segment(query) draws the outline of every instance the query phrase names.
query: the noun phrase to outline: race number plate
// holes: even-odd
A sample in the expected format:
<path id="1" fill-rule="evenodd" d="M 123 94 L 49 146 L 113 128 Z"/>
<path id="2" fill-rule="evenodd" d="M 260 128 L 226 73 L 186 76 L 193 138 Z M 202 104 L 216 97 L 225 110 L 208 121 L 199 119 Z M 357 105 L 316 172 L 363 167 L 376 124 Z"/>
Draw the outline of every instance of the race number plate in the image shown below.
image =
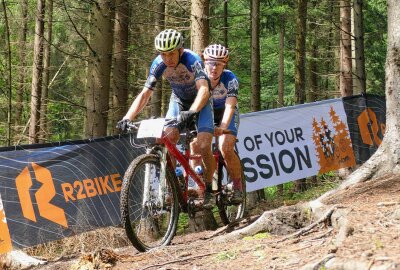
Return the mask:
<path id="1" fill-rule="evenodd" d="M 137 138 L 148 138 L 150 137 L 161 138 L 165 122 L 165 118 L 157 118 L 159 119 L 142 120 L 137 134 Z"/>

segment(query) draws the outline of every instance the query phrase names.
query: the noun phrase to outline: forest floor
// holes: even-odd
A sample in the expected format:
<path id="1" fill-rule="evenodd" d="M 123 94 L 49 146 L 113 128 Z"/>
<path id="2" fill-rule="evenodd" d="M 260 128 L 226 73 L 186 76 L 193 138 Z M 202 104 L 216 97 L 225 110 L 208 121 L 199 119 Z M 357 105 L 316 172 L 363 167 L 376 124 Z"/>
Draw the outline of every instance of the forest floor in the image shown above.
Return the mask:
<path id="1" fill-rule="evenodd" d="M 211 237 L 214 231 L 206 231 L 176 236 L 173 240 L 171 245 L 144 253 L 139 253 L 132 247 L 128 247 L 110 250 L 106 249 L 96 253 L 78 254 L 68 259 L 64 258 L 32 269 L 86 269 L 111 269 L 115 270 L 130 269 L 225 269 L 321 269 L 316 266 L 319 262 L 333 258 L 340 259 L 347 262 L 347 268 L 343 265 L 342 269 L 400 269 L 400 177 L 389 176 L 385 178 L 373 180 L 359 184 L 338 193 L 333 200 L 329 200 L 329 205 L 339 205 L 341 209 L 349 210 L 347 216 L 351 229 L 348 236 L 338 243 L 337 238 L 339 231 L 326 222 L 320 224 L 310 231 L 297 237 L 287 237 L 283 235 L 272 235 L 265 232 L 232 241 L 221 241 L 221 236 Z M 314 263 L 315 268 L 309 266 Z M 262 203 L 258 210 L 263 207 Z"/>

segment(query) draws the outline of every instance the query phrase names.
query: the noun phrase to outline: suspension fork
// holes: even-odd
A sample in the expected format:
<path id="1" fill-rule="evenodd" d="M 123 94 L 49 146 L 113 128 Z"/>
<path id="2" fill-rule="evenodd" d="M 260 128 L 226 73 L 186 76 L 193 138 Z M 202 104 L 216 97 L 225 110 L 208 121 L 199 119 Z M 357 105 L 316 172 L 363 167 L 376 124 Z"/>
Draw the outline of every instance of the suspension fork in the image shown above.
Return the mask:
<path id="1" fill-rule="evenodd" d="M 158 194 L 158 202 L 163 202 L 165 194 L 166 186 L 166 160 L 167 150 L 163 147 L 158 149 L 150 148 L 146 148 L 146 154 L 155 154 L 159 156 L 160 160 L 160 169 L 158 179 L 159 177 Z M 157 171 L 152 171 L 151 164 L 146 164 L 145 167 L 144 185 L 143 194 L 143 202 L 142 200 L 143 207 L 150 200 L 151 194 L 151 190 L 152 178 L 157 176 Z"/>
<path id="2" fill-rule="evenodd" d="M 167 158 L 167 149 L 164 147 L 163 147 L 157 151 L 160 157 L 160 172 L 159 181 L 160 181 L 159 185 L 158 196 L 158 202 L 164 203 L 165 192 L 167 188 L 166 174 Z M 163 205 L 160 206 L 163 207 Z"/>

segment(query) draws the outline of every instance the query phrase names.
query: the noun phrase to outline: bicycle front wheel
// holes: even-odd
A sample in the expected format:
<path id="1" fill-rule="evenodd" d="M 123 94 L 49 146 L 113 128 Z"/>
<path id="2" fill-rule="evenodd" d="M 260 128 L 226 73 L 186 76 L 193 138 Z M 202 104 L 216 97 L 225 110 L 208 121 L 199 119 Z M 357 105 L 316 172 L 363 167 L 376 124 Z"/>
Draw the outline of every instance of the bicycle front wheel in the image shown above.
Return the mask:
<path id="1" fill-rule="evenodd" d="M 124 176 L 121 192 L 120 207 L 122 224 L 125 228 L 128 237 L 132 244 L 140 251 L 146 251 L 156 247 L 169 244 L 176 232 L 179 213 L 179 208 L 176 183 L 172 171 L 167 165 L 165 169 L 161 166 L 160 156 L 152 154 L 145 154 L 136 158 L 129 166 Z"/>
<path id="2" fill-rule="evenodd" d="M 227 172 L 224 162 L 221 162 L 218 169 L 218 187 L 217 204 L 221 221 L 226 225 L 227 225 L 234 221 L 244 217 L 245 213 L 246 203 L 246 178 L 243 171 L 243 166 L 241 166 L 241 177 L 243 192 L 243 199 L 242 203 L 238 204 L 233 204 L 230 202 L 230 198 L 233 194 L 233 185 L 232 181 Z"/>

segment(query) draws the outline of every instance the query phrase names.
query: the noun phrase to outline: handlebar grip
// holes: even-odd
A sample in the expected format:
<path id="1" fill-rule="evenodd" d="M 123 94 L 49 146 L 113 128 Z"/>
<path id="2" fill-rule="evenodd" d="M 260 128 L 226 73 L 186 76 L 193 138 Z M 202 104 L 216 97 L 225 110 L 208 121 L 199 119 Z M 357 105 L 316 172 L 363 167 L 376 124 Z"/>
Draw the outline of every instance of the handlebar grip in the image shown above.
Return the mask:
<path id="1" fill-rule="evenodd" d="M 133 129 L 136 130 L 138 129 L 141 122 L 142 121 L 135 122 L 131 122 L 131 121 L 127 123 L 127 125 L 128 127 Z"/>

